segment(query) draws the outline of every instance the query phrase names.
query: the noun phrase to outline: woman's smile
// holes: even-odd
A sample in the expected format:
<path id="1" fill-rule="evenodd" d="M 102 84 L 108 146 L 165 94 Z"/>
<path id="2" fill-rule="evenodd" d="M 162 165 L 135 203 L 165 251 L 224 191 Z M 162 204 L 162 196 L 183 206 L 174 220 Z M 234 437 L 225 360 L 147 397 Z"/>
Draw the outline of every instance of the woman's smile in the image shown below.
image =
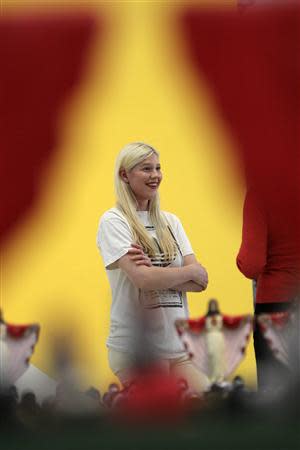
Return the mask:
<path id="1" fill-rule="evenodd" d="M 149 182 L 151 183 L 147 183 L 147 186 L 151 188 L 152 189 L 157 189 L 159 185 L 159 183 L 157 182 Z"/>

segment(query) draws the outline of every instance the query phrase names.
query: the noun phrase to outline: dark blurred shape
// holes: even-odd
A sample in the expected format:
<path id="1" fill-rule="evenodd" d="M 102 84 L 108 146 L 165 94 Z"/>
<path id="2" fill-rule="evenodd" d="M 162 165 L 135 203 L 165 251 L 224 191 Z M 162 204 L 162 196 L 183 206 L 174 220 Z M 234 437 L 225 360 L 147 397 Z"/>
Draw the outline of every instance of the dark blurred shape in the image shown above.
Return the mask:
<path id="1" fill-rule="evenodd" d="M 88 48 L 95 26 L 95 20 L 88 14 L 77 13 L 61 14 L 38 14 L 0 17 L 0 117 L 1 155 L 0 188 L 5 197 L 1 202 L 0 240 L 3 241 L 33 205 L 41 189 L 42 181 L 42 173 L 54 152 L 58 139 L 58 115 L 65 101 L 79 81 L 83 71 Z"/>
<path id="2" fill-rule="evenodd" d="M 102 397 L 102 402 L 104 406 L 109 407 L 109 396 L 108 392 L 105 392 Z"/>
<path id="3" fill-rule="evenodd" d="M 85 391 L 85 394 L 90 397 L 94 400 L 98 401 L 100 404 L 101 400 L 101 396 L 100 391 L 93 387 L 91 387 Z"/>
<path id="4" fill-rule="evenodd" d="M 299 302 L 291 306 L 287 304 L 289 308 L 281 312 L 265 312 L 257 316 L 257 333 L 260 333 L 261 345 L 260 351 L 263 367 L 258 367 L 258 378 L 264 395 L 271 396 L 275 394 L 282 397 L 289 391 L 295 387 L 300 379 L 299 374 L 300 361 L 299 320 Z"/>
<path id="5" fill-rule="evenodd" d="M 120 387 L 119 386 L 117 383 L 111 383 L 108 388 L 109 392 L 113 393 L 117 392 L 116 393 L 120 391 Z"/>
<path id="6" fill-rule="evenodd" d="M 19 395 L 17 389 L 14 385 L 13 385 L 8 388 L 8 395 L 12 397 L 14 399 L 15 403 L 16 404 L 17 404 L 19 397 Z"/>
<path id="7" fill-rule="evenodd" d="M 41 404 L 41 410 L 47 421 L 47 419 L 52 419 L 52 417 L 55 413 L 55 396 L 49 396 L 44 399 Z"/>
<path id="8" fill-rule="evenodd" d="M 123 410 L 123 407 L 126 402 L 128 397 L 129 387 L 128 387 L 121 389 L 120 388 L 117 383 L 111 383 L 108 388 L 108 391 L 104 393 L 102 400 L 103 405 L 107 408 L 119 409 Z"/>
<path id="9" fill-rule="evenodd" d="M 292 388 L 295 392 L 295 398 L 300 406 L 300 303 L 299 301 L 294 310 L 293 315 L 294 313 L 293 326 L 292 337 L 290 341 L 289 353 L 292 366 Z"/>
<path id="10" fill-rule="evenodd" d="M 0 429 L 8 427 L 9 428 L 17 425 L 17 421 L 16 415 L 17 401 L 15 393 L 11 388 L 7 389 L 0 388 Z"/>
<path id="11" fill-rule="evenodd" d="M 270 349 L 276 358 L 288 367 L 291 365 L 289 350 L 293 333 L 294 324 L 293 323 L 294 319 L 292 311 L 283 311 L 285 312 L 280 312 L 260 314 L 257 318 L 257 323 Z"/>
<path id="12" fill-rule="evenodd" d="M 35 394 L 32 392 L 27 392 L 22 395 L 20 403 L 20 407 L 25 413 L 30 414 L 38 414 L 40 410 L 40 408 L 36 400 Z"/>
<path id="13" fill-rule="evenodd" d="M 242 377 L 237 375 L 237 376 L 234 377 L 232 384 L 233 390 L 238 391 L 244 390 L 245 386 L 245 385 L 244 381 Z"/>
<path id="14" fill-rule="evenodd" d="M 28 391 L 23 394 L 20 402 L 17 406 L 16 414 L 18 419 L 26 428 L 31 429 L 36 429 L 39 424 L 41 409 L 38 403 L 34 392 Z"/>

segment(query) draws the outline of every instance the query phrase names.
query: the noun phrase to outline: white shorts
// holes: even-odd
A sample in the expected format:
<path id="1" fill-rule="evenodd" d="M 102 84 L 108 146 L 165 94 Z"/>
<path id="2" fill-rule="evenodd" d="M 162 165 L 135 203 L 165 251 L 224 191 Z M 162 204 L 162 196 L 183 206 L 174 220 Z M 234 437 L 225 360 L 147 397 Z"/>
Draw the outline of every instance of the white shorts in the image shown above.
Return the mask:
<path id="1" fill-rule="evenodd" d="M 207 377 L 194 366 L 188 355 L 185 355 L 181 357 L 172 359 L 164 359 L 159 362 L 162 368 L 179 379 L 185 379 L 190 389 L 196 392 L 202 392 L 209 386 L 209 381 Z M 108 348 L 108 354 L 109 364 L 112 371 L 119 379 L 123 386 L 128 386 L 133 380 L 133 376 L 131 368 L 133 364 L 132 356 L 128 353 L 117 351 L 111 348 Z"/>

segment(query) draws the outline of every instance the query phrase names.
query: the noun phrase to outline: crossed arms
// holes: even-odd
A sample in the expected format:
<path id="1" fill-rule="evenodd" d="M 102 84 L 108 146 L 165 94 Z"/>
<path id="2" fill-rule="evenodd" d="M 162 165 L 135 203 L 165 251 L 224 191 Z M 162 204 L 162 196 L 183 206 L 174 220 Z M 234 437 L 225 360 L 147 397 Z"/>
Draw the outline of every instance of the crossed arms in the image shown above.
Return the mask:
<path id="1" fill-rule="evenodd" d="M 208 282 L 207 270 L 198 262 L 194 254 L 188 255 L 184 257 L 184 265 L 181 267 L 153 267 L 150 260 L 144 253 L 142 247 L 136 244 L 132 244 L 132 248 L 123 256 L 118 261 L 118 267 L 124 271 L 132 282 L 136 287 L 145 290 L 152 290 L 171 289 L 179 291 L 192 292 L 200 292 L 206 289 Z"/>

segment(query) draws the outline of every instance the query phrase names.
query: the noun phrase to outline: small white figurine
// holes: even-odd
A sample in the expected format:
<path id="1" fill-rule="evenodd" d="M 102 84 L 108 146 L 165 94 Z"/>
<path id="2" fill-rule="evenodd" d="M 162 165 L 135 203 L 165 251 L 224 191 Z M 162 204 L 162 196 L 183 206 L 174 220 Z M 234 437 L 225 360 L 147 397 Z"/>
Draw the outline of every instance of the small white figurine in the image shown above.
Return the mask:
<path id="1" fill-rule="evenodd" d="M 243 358 L 249 339 L 252 328 L 252 318 L 250 315 L 234 316 L 222 315 L 219 309 L 217 300 L 212 299 L 209 302 L 207 314 L 199 319 L 180 320 L 175 323 L 178 333 L 195 365 L 199 370 L 207 375 L 211 383 L 224 383 L 228 377 L 237 367 Z"/>

